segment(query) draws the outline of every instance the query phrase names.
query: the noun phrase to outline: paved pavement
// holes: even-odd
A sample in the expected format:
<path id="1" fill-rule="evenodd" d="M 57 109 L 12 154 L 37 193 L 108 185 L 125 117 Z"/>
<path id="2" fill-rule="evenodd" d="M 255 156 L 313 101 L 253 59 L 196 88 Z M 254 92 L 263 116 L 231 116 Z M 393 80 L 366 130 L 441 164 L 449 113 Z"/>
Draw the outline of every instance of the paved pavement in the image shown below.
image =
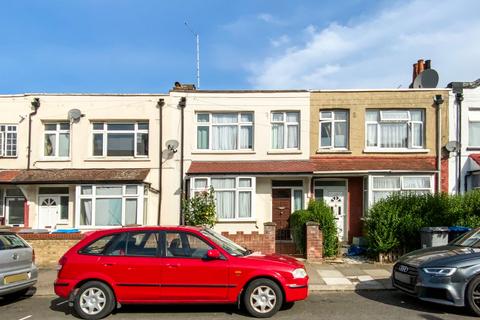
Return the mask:
<path id="1" fill-rule="evenodd" d="M 288 319 L 322 319 L 335 320 L 352 319 L 359 320 L 410 319 L 437 320 L 457 320 L 474 319 L 466 309 L 450 307 L 422 302 L 397 291 L 385 290 L 369 291 L 364 290 L 353 292 L 323 292 L 310 295 L 306 301 L 297 302 L 291 309 L 279 312 L 273 319 L 277 320 Z M 190 319 L 194 320 L 251 319 L 242 311 L 237 310 L 236 306 L 160 305 L 140 305 L 136 306 L 123 306 L 107 319 L 117 320 L 130 319 Z M 71 314 L 72 310 L 63 300 L 54 297 L 42 296 L 36 296 L 8 303 L 0 300 L 0 320 L 14 320 L 77 319 Z"/>
<path id="2" fill-rule="evenodd" d="M 390 277 L 392 265 L 364 263 L 358 264 L 321 263 L 317 264 L 305 264 L 308 273 L 310 278 L 309 287 L 311 292 L 322 291 L 344 291 L 367 290 L 380 290 L 391 289 Z M 39 272 L 39 279 L 36 288 L 36 296 L 54 295 L 53 287 L 53 283 L 56 277 L 56 271 L 49 269 L 41 269 Z"/>

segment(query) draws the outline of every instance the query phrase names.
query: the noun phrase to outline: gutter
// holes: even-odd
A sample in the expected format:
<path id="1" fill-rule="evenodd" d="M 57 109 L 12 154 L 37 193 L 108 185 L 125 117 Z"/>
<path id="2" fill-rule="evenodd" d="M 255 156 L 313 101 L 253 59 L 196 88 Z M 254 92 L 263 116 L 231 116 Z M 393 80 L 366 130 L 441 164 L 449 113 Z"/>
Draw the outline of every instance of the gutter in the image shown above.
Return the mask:
<path id="1" fill-rule="evenodd" d="M 163 107 L 165 103 L 163 98 L 160 98 L 157 103 L 157 105 L 159 109 L 159 156 L 159 170 L 158 177 L 159 185 L 158 189 L 159 191 L 158 202 L 158 206 L 157 210 L 158 214 L 157 219 L 157 225 L 160 225 L 161 221 L 162 199 L 162 190 L 163 170 L 162 161 L 163 139 Z"/>
<path id="2" fill-rule="evenodd" d="M 31 103 L 33 110 L 29 115 L 28 135 L 27 160 L 27 170 L 31 169 L 30 168 L 31 158 L 31 137 L 32 117 L 36 115 L 38 110 L 40 106 L 40 99 L 36 96 Z"/>

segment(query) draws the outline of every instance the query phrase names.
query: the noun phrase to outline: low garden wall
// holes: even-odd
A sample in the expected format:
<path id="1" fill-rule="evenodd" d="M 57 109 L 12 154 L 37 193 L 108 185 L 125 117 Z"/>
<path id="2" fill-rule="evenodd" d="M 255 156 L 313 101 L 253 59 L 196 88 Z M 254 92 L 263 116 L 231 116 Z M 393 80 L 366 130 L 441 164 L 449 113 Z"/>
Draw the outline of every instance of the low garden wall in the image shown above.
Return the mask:
<path id="1" fill-rule="evenodd" d="M 234 233 L 222 232 L 222 235 L 237 243 L 242 246 L 254 251 L 259 251 L 266 254 L 271 254 L 275 253 L 275 231 L 276 227 L 275 223 L 270 223 L 268 222 L 264 224 L 264 232 L 265 233 L 261 234 L 255 231 L 249 234 L 246 234 L 240 231 L 241 232 Z"/>

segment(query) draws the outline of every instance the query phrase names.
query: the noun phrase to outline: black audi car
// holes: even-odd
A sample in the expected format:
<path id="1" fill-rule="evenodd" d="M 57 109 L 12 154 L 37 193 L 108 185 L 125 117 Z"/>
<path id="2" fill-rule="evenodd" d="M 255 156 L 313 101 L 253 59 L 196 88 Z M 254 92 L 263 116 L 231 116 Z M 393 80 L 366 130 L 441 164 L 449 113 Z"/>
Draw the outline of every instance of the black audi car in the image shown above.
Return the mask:
<path id="1" fill-rule="evenodd" d="M 480 317 L 480 228 L 471 231 L 453 241 L 445 246 L 429 248 L 414 251 L 402 256 L 394 266 L 392 276 L 392 282 L 394 287 L 407 293 L 416 296 L 422 300 L 454 306 L 468 306 L 476 315 Z"/>

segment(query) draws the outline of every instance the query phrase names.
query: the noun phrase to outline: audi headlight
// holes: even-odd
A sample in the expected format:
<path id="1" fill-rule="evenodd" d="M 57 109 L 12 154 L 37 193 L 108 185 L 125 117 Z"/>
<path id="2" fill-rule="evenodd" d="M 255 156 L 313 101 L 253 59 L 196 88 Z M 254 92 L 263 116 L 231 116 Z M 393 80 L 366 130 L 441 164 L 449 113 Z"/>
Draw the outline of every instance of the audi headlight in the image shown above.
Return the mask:
<path id="1" fill-rule="evenodd" d="M 454 274 L 456 272 L 457 268 L 445 267 L 441 268 L 423 268 L 423 271 L 428 274 L 434 276 L 450 276 Z"/>
<path id="2" fill-rule="evenodd" d="M 299 269 L 296 269 L 292 272 L 293 278 L 297 279 L 304 278 L 308 275 L 307 274 L 305 270 L 306 269 L 301 268 L 297 268 Z"/>

